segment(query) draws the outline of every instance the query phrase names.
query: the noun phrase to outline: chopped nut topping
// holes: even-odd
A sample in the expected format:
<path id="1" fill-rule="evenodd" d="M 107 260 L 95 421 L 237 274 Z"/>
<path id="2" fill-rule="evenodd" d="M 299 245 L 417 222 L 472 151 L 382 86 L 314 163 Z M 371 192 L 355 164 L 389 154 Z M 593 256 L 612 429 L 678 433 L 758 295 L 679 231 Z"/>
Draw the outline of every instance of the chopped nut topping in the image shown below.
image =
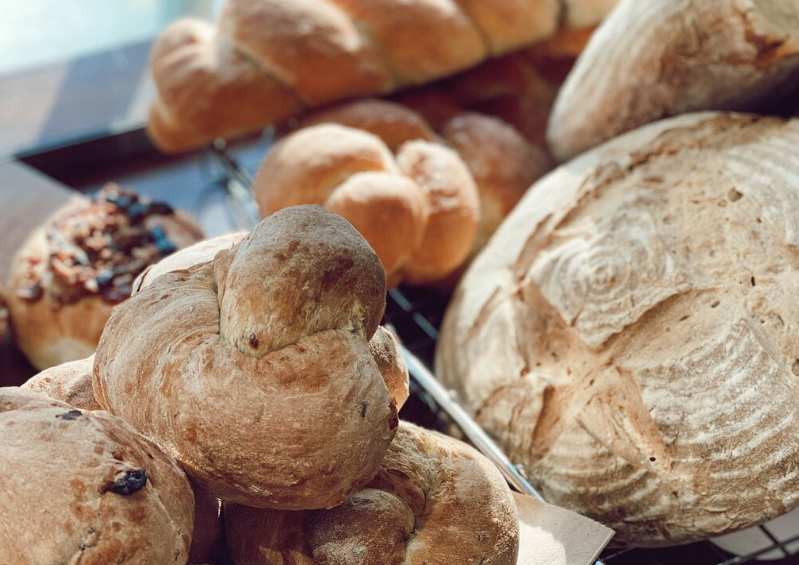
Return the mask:
<path id="1" fill-rule="evenodd" d="M 45 265 L 36 257 L 27 257 L 27 283 L 16 294 L 27 301 L 38 301 L 46 291 L 63 303 L 73 303 L 88 295 L 97 295 L 113 305 L 130 297 L 132 282 L 145 268 L 175 251 L 176 247 L 168 238 L 162 226 L 145 221 L 153 216 L 171 216 L 175 211 L 165 203 L 156 202 L 110 183 L 84 206 L 64 212 L 47 227 L 46 237 L 49 245 L 49 256 Z"/>

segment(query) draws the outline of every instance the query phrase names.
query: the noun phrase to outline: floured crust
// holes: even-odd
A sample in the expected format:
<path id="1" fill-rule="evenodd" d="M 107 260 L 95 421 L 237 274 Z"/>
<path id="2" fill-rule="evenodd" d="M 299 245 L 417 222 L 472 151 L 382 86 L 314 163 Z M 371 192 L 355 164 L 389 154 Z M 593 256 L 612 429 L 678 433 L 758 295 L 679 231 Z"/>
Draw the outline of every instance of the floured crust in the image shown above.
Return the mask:
<path id="1" fill-rule="evenodd" d="M 516 461 L 525 465 L 548 501 L 590 516 L 617 530 L 617 540 L 645 547 L 681 543 L 744 528 L 784 513 L 799 502 L 795 382 L 799 318 L 791 298 L 799 284 L 795 271 L 799 238 L 794 217 L 799 206 L 792 180 L 799 165 L 793 149 L 799 141 L 799 122 L 734 114 L 691 114 L 647 126 L 600 147 L 549 174 L 518 205 L 461 282 L 446 317 L 435 364 L 444 383 L 458 389 L 479 420 Z"/>
<path id="2" fill-rule="evenodd" d="M 234 561 L 254 565 L 346 563 L 365 565 L 442 565 L 456 563 L 482 563 L 488 565 L 515 565 L 518 551 L 518 520 L 515 503 L 503 478 L 490 462 L 473 449 L 458 441 L 403 422 L 376 478 L 338 507 L 328 510 L 301 512 L 284 512 L 254 509 L 235 505 L 224 505 L 229 548 Z"/>
<path id="3" fill-rule="evenodd" d="M 192 526 L 194 501 L 189 484 L 181 470 L 154 444 L 121 420 L 104 412 L 83 412 L 61 402 L 19 388 L 2 388 L 0 392 L 0 453 L 0 489 L 5 493 L 14 493 L 0 500 L 0 549 L 5 563 L 18 565 L 80 562 L 86 565 L 105 565 L 124 561 L 132 565 L 171 564 L 182 565 L 187 562 Z M 47 509 L 47 517 L 43 520 L 42 509 Z"/>
<path id="4" fill-rule="evenodd" d="M 706 0 L 690 2 L 624 0 L 599 27 L 558 95 L 548 127 L 548 137 L 553 154 L 562 161 L 620 134 L 657 119 L 698 110 L 748 110 L 766 98 L 786 93 L 795 85 L 799 59 L 799 4 L 779 0 Z"/>
<path id="5" fill-rule="evenodd" d="M 376 256 L 354 229 L 342 219 L 318 207 L 302 205 L 273 214 L 233 248 L 216 253 L 212 261 L 161 276 L 116 309 L 103 334 L 94 366 L 94 392 L 101 406 L 133 423 L 179 461 L 193 480 L 220 498 L 254 506 L 296 509 L 328 507 L 339 503 L 373 476 L 396 430 L 396 410 L 368 344 L 383 314 L 385 303 L 385 274 Z"/>
<path id="6" fill-rule="evenodd" d="M 381 326 L 377 330 L 369 343 L 370 351 L 376 362 L 379 370 L 399 411 L 408 399 L 409 395 L 409 372 L 401 353 L 399 339 L 390 331 Z"/>

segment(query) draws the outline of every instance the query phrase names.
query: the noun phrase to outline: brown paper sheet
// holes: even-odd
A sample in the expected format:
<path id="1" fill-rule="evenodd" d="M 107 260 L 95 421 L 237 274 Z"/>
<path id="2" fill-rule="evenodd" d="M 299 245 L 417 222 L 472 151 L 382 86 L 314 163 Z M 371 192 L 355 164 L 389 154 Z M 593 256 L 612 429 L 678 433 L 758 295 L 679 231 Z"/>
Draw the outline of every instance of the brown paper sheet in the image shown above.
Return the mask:
<path id="1" fill-rule="evenodd" d="M 518 565 L 592 565 L 614 534 L 612 530 L 594 521 L 567 510 L 539 502 L 531 497 L 514 493 L 519 514 L 520 524 L 520 549 Z"/>

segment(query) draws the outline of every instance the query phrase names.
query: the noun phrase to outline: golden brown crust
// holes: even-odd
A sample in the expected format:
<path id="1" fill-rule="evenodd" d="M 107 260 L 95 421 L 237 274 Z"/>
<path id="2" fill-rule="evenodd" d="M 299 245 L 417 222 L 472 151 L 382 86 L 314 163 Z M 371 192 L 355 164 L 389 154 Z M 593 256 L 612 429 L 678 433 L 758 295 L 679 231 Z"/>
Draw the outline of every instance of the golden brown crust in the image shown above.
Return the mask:
<path id="1" fill-rule="evenodd" d="M 468 169 L 456 152 L 443 146 L 422 141 L 415 141 L 404 144 L 397 156 L 397 162 L 401 172 L 416 182 L 426 195 L 428 204 L 428 219 L 422 242 L 404 270 L 406 280 L 412 284 L 425 284 L 442 278 L 458 267 L 466 258 L 475 239 L 479 217 L 479 198 L 477 188 Z"/>
<path id="2" fill-rule="evenodd" d="M 447 565 L 455 563 L 482 563 L 488 565 L 515 565 L 518 551 L 518 520 L 515 503 L 504 480 L 491 463 L 471 447 L 452 439 L 403 422 L 375 480 L 337 507 L 327 510 L 292 512 L 253 509 L 235 505 L 225 505 L 228 542 L 233 562 L 250 565 L 276 565 L 288 562 L 300 565 L 344 564 L 353 565 Z"/>
<path id="3" fill-rule="evenodd" d="M 369 343 L 370 351 L 376 362 L 398 411 L 402 408 L 409 396 L 409 373 L 400 349 L 400 344 L 396 336 L 390 331 L 380 326 Z"/>
<path id="4" fill-rule="evenodd" d="M 523 464 L 548 501 L 592 517 L 616 530 L 619 542 L 651 546 L 683 543 L 752 526 L 786 512 L 799 504 L 799 438 L 796 386 L 799 313 L 794 306 L 799 216 L 795 186 L 799 121 L 740 114 L 689 114 L 647 125 L 603 145 L 553 171 L 526 194 L 470 268 L 450 303 L 437 349 L 436 370 L 445 385 L 453 388 L 516 463 Z"/>
<path id="5" fill-rule="evenodd" d="M 530 143 L 512 127 L 498 119 L 474 113 L 464 113 L 445 123 L 442 134 L 463 159 L 472 174 L 479 191 L 481 210 L 477 236 L 473 245 L 472 256 L 481 249 L 531 185 L 550 169 L 549 159 L 542 151 Z"/>
<path id="6" fill-rule="evenodd" d="M 385 274 L 374 252 L 346 221 L 316 206 L 301 206 L 274 213 L 232 249 L 218 252 L 212 261 L 161 276 L 116 309 L 103 334 L 94 369 L 94 391 L 101 406 L 133 422 L 172 454 L 195 481 L 221 498 L 250 505 L 292 509 L 328 507 L 339 503 L 373 476 L 396 430 L 396 410 L 368 346 L 385 308 Z"/>
<path id="7" fill-rule="evenodd" d="M 102 409 L 95 399 L 92 384 L 92 372 L 94 360 L 94 355 L 85 359 L 69 362 L 47 369 L 32 377 L 22 385 L 22 387 L 41 393 L 49 398 L 61 401 L 81 410 L 98 410 Z"/>
<path id="8" fill-rule="evenodd" d="M 326 0 L 229 0 L 216 31 L 208 23 L 186 19 L 170 26 L 156 43 L 150 60 L 159 96 L 152 105 L 148 130 L 156 143 L 166 151 L 179 151 L 207 143 L 217 137 L 227 137 L 281 123 L 308 107 L 354 97 L 385 94 L 402 87 L 428 82 L 476 65 L 488 57 L 504 53 L 541 40 L 555 32 L 559 21 L 589 25 L 611 0 L 578 0 L 564 4 L 557 0 Z M 598 11 L 576 11 L 585 6 L 602 8 Z"/>
<path id="9" fill-rule="evenodd" d="M 105 198 L 121 189 L 111 186 L 92 199 L 75 197 L 33 232 L 16 254 L 12 263 L 6 298 L 16 343 L 34 366 L 41 370 L 70 361 L 86 358 L 93 353 L 114 304 L 129 296 L 133 277 L 151 261 L 155 261 L 176 248 L 184 247 L 201 239 L 202 233 L 188 215 L 153 202 L 154 212 L 131 225 L 131 214 L 139 214 L 140 208 L 133 211 L 106 202 Z M 126 250 L 119 247 L 123 229 L 127 229 L 132 241 L 142 240 Z M 99 281 L 107 274 L 111 274 L 104 283 Z M 122 196 L 134 194 L 123 190 Z M 110 259 L 103 258 L 108 251 Z"/>
<path id="10" fill-rule="evenodd" d="M 375 99 L 367 99 L 354 102 L 345 103 L 328 109 L 313 113 L 299 122 L 298 129 L 325 123 L 332 123 L 369 132 L 380 138 L 392 152 L 396 152 L 403 143 L 418 139 L 432 141 L 436 140 L 436 135 L 423 116 L 406 106 L 390 101 Z"/>
<path id="11" fill-rule="evenodd" d="M 0 491 L 10 494 L 0 500 L 0 549 L 5 563 L 16 565 L 42 565 L 56 563 L 76 563 L 98 565 L 122 562 L 133 565 L 171 564 L 184 565 L 187 560 L 193 522 L 193 497 L 189 484 L 181 470 L 154 444 L 121 420 L 104 412 L 81 412 L 64 403 L 18 388 L 0 388 L 0 453 Z M 48 508 L 47 519 L 42 518 L 42 508 Z"/>

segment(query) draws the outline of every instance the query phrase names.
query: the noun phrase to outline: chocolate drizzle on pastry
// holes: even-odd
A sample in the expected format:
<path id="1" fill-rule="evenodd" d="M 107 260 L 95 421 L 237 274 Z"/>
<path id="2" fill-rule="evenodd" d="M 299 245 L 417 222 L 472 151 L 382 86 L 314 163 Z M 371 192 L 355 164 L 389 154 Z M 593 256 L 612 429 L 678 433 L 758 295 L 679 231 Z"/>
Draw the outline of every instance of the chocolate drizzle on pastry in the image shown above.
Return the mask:
<path id="1" fill-rule="evenodd" d="M 32 302 L 40 299 L 46 290 L 63 304 L 75 302 L 87 296 L 95 295 L 112 304 L 121 302 L 130 296 L 134 279 L 147 267 L 175 251 L 177 247 L 167 236 L 162 226 L 151 221 L 157 217 L 174 215 L 174 210 L 165 203 L 153 201 L 110 183 L 82 207 L 71 209 L 54 218 L 46 230 L 49 252 L 46 265 L 37 257 L 28 257 L 28 283 L 17 291 L 18 296 Z"/>

